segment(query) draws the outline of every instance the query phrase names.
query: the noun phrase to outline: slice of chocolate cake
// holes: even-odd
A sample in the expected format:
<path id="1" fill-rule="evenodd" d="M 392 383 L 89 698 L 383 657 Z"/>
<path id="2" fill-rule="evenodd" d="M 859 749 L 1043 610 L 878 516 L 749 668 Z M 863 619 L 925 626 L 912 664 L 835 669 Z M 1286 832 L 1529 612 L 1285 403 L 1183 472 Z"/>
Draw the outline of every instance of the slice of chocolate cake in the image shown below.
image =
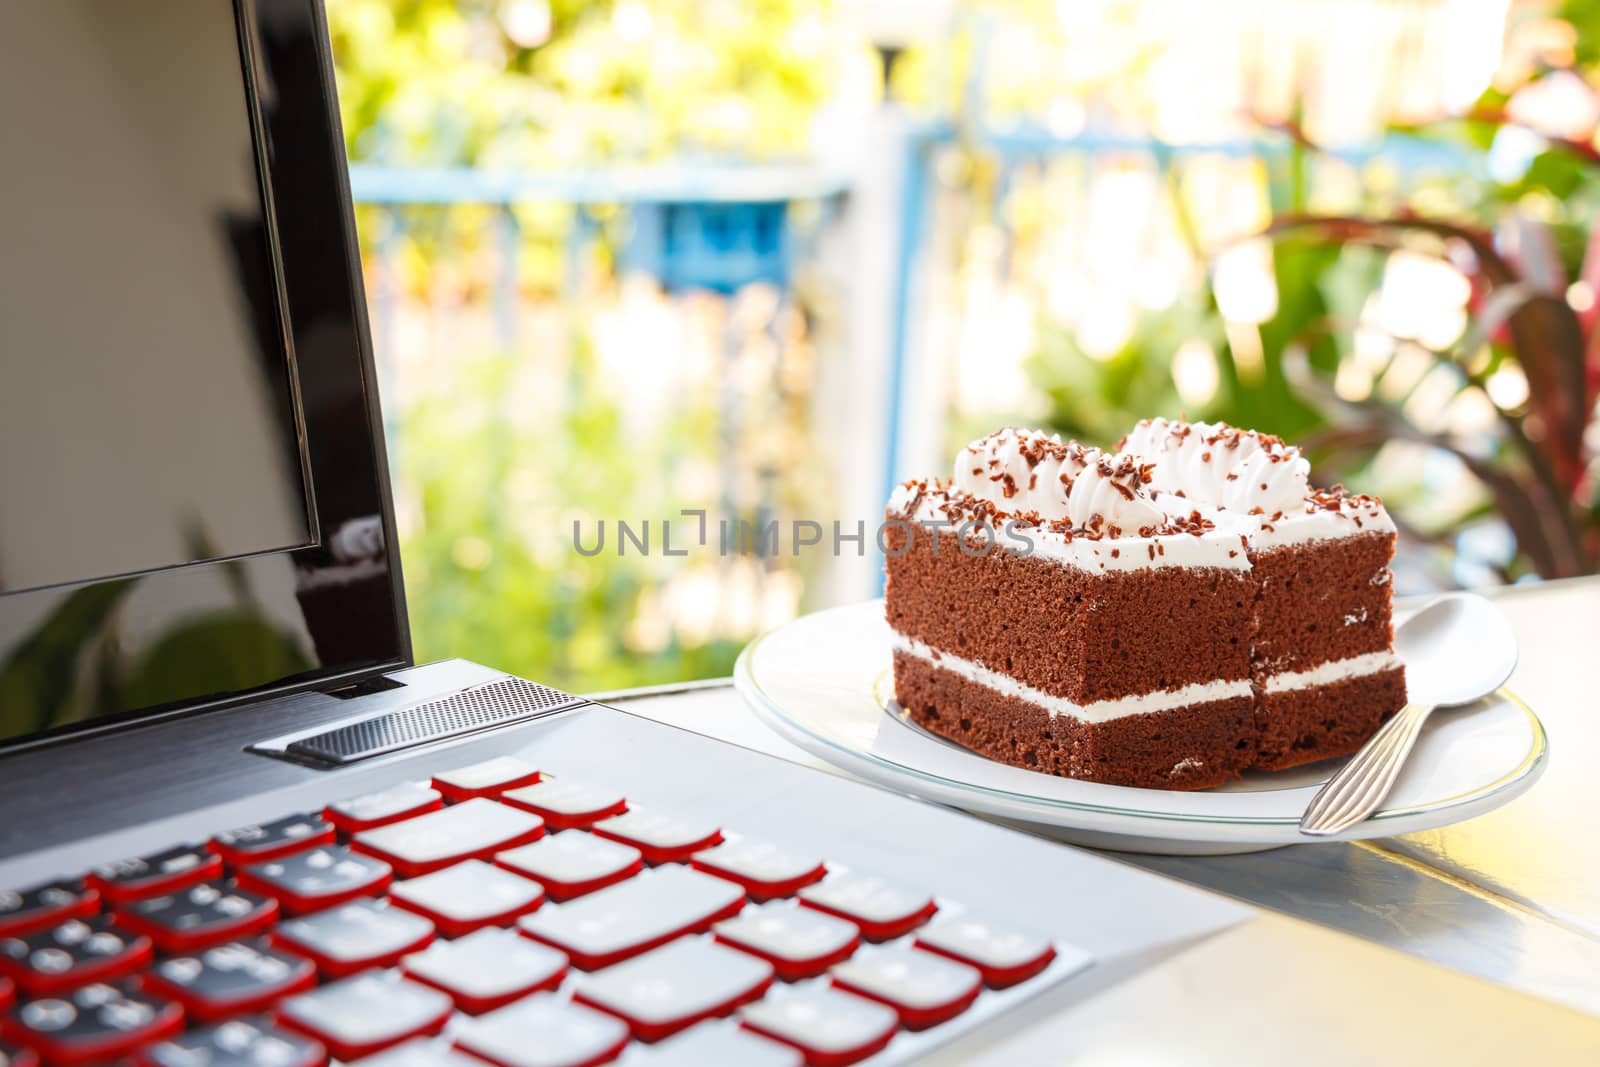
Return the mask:
<path id="1" fill-rule="evenodd" d="M 1276 768 L 1353 751 L 1403 700 L 1403 678 L 1389 648 L 1388 563 L 1394 531 L 1377 500 L 1308 490 L 1304 459 L 1277 439 L 1223 427 L 1154 421 L 1138 426 L 1115 456 L 1031 431 L 1004 429 L 964 449 L 950 483 L 910 481 L 896 491 L 887 512 L 887 618 L 893 631 L 896 696 L 914 721 L 994 759 L 1067 776 L 1126 785 L 1187 789 L 1213 787 L 1255 765 Z"/>
<path id="2" fill-rule="evenodd" d="M 1395 528 L 1380 501 L 1335 489 L 1312 491 L 1308 481 L 1309 467 L 1298 451 L 1277 438 L 1220 425 L 1177 423 L 1159 419 L 1140 422 L 1120 446 L 1153 466 L 1153 488 L 1184 491 L 1187 505 L 1197 506 L 1223 524 L 1246 523 L 1253 574 L 1258 585 L 1252 672 L 1257 689 L 1258 767 L 1279 769 L 1356 751 L 1405 700 L 1403 669 L 1393 653 L 1389 563 L 1395 550 Z"/>
<path id="3" fill-rule="evenodd" d="M 1027 431 L 1003 430 L 962 451 L 952 483 L 912 482 L 900 487 L 888 506 L 887 619 L 895 634 L 894 671 L 897 698 L 916 722 L 992 758 L 1065 776 L 1156 788 L 1201 788 L 1235 777 L 1254 759 L 1254 702 L 1250 656 L 1255 591 L 1246 546 L 1197 514 L 1182 518 L 1164 513 L 1148 493 L 1150 467 Z"/>

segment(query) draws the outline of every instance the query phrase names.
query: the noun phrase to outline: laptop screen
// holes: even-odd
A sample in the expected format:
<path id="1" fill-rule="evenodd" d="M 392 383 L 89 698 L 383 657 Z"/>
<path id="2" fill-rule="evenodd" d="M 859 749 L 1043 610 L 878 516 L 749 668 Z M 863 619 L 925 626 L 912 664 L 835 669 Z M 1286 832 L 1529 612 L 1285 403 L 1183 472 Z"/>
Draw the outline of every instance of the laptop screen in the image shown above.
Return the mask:
<path id="1" fill-rule="evenodd" d="M 0 594 L 308 545 L 317 539 L 300 445 L 301 425 L 253 122 L 230 6 L 216 3 L 107 4 L 94 0 L 42 3 L 25 0 L 8 13 L 0 40 L 0 125 L 9 159 L 0 176 L 0 346 Z"/>
<path id="2" fill-rule="evenodd" d="M 410 651 L 329 45 L 319 0 L 19 0 L 0 4 L 0 487 L 0 751 L 157 715 L 204 710 L 307 687 L 334 689 L 410 662 Z"/>

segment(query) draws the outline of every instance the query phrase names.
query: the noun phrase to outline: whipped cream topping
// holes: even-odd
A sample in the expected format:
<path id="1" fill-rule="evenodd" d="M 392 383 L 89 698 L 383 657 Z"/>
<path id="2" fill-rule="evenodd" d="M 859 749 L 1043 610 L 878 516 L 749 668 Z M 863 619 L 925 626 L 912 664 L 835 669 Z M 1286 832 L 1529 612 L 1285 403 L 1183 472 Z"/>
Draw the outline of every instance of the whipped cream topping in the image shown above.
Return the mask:
<path id="1" fill-rule="evenodd" d="M 1126 457 L 1113 457 L 1092 449 L 1089 465 L 1079 473 L 1072 485 L 1065 516 L 1075 527 L 1093 531 L 1102 524 L 1113 537 L 1124 531 L 1136 531 L 1141 536 L 1150 536 L 1166 524 L 1167 515 L 1143 488 L 1150 472 Z"/>
<path id="2" fill-rule="evenodd" d="M 1262 514 L 1299 510 L 1310 493 L 1310 466 L 1298 449 L 1273 436 L 1216 423 L 1191 423 L 1155 418 L 1141 421 L 1122 441 L 1121 452 L 1137 456 L 1152 466 L 1151 488 L 1157 492 L 1180 493 L 1194 505 L 1225 508 L 1232 511 L 1250 513 L 1258 508 Z"/>
<path id="3" fill-rule="evenodd" d="M 1034 430 L 1006 428 L 971 443 L 957 455 L 951 486 L 958 492 L 988 502 L 1007 515 L 1031 515 L 1041 522 L 1064 522 L 1092 537 L 1105 533 L 1115 538 L 1125 532 L 1149 536 L 1166 525 L 1167 514 L 1146 491 L 1150 473 L 1128 456 L 1110 454 Z"/>
<path id="4" fill-rule="evenodd" d="M 913 481 L 896 489 L 889 511 L 915 521 L 959 527 L 969 524 L 987 527 L 988 547 L 1027 555 L 1036 554 L 1095 572 L 1157 566 L 1247 568 L 1247 552 L 1368 532 L 1393 533 L 1393 523 L 1377 498 L 1347 494 L 1342 488 L 1311 490 L 1308 464 L 1299 450 L 1276 437 L 1217 423 L 1190 423 L 1157 418 L 1140 421 L 1112 454 L 1036 430 L 1005 428 L 971 443 L 958 454 L 950 483 Z"/>
<path id="5" fill-rule="evenodd" d="M 1251 547 L 1259 551 L 1301 543 L 1351 536 L 1358 533 L 1393 534 L 1397 528 L 1379 499 L 1373 497 L 1347 494 L 1340 486 L 1330 490 L 1316 490 L 1295 511 L 1256 516 L 1254 529 L 1249 533 Z"/>
<path id="6" fill-rule="evenodd" d="M 887 506 L 890 519 L 937 527 L 965 537 L 970 554 L 981 555 L 993 551 L 1036 557 L 1096 574 L 1165 567 L 1208 567 L 1233 570 L 1247 569 L 1250 565 L 1246 548 L 1237 529 L 1196 524 L 1185 525 L 1166 518 L 1159 532 L 1144 536 L 1114 536 L 1112 529 L 1103 523 L 1092 529 L 1075 529 L 1068 518 L 1045 522 L 1032 513 L 1019 515 L 1000 510 L 992 501 L 965 493 L 946 483 L 913 481 L 897 486 Z"/>
<path id="7" fill-rule="evenodd" d="M 1040 431 L 1004 428 L 964 447 L 955 460 L 952 484 L 955 488 L 980 499 L 986 499 L 1007 512 L 1035 512 L 1047 520 L 1067 517 L 1070 491 L 1077 477 L 1088 465 L 1091 450 L 1075 443 L 1063 443 L 1058 435 L 1047 435 Z"/>

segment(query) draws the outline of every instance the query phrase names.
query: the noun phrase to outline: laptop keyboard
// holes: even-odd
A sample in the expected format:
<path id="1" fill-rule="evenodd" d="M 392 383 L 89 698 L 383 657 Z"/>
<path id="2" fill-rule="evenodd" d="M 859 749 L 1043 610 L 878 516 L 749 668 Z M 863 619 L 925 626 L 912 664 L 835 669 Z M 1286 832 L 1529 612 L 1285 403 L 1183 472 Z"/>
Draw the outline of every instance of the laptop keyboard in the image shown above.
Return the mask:
<path id="1" fill-rule="evenodd" d="M 995 991 L 1088 965 L 1086 952 L 1004 927 L 1003 916 L 980 916 L 930 891 L 739 834 L 731 827 L 630 803 L 607 783 L 574 782 L 504 756 L 292 816 L 97 868 L 84 876 L 0 893 L 0 1067 L 68 1067 L 115 1062 L 157 1067 L 317 1067 L 332 1060 L 370 1067 L 592 1067 L 603 1064 L 845 1067 L 886 1049 L 897 1033 L 952 1024 Z"/>

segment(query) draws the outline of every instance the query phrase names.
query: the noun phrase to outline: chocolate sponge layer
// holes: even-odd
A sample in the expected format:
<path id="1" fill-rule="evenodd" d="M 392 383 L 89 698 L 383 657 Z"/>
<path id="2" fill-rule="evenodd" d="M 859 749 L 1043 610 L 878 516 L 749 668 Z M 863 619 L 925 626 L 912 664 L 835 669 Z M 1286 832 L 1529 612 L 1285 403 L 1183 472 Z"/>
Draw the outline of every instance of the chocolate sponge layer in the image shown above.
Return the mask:
<path id="1" fill-rule="evenodd" d="M 1314 687 L 1278 693 L 1258 693 L 1256 709 L 1257 743 L 1256 766 L 1270 771 L 1355 753 L 1383 723 L 1406 703 L 1403 667 L 1395 668 Z"/>
<path id="2" fill-rule="evenodd" d="M 1201 683 L 1250 679 L 1250 649 L 1257 585 L 1249 571 L 1214 568 L 1156 567 L 1098 575 L 1043 559 L 995 551 L 976 556 L 961 552 L 955 533 L 890 525 L 887 532 L 887 620 L 895 631 L 1017 679 L 1031 687 L 1079 704 Z"/>
<path id="3" fill-rule="evenodd" d="M 1258 680 L 1275 673 L 1304 670 L 1322 663 L 1390 649 L 1393 639 L 1389 564 L 1394 553 L 1395 535 L 1377 532 L 1286 546 L 1251 554 L 1253 573 L 1260 586 L 1254 644 L 1254 667 Z"/>
<path id="4" fill-rule="evenodd" d="M 1089 723 L 1064 715 L 1052 716 L 1039 705 L 1005 695 L 910 654 L 898 652 L 893 656 L 896 697 L 915 723 L 980 754 L 1007 764 L 1068 777 L 1135 787 L 1188 790 L 1209 788 L 1239 776 L 1254 758 L 1254 700 L 1248 695 L 1158 712 L 1126 716 L 1103 723 Z"/>

